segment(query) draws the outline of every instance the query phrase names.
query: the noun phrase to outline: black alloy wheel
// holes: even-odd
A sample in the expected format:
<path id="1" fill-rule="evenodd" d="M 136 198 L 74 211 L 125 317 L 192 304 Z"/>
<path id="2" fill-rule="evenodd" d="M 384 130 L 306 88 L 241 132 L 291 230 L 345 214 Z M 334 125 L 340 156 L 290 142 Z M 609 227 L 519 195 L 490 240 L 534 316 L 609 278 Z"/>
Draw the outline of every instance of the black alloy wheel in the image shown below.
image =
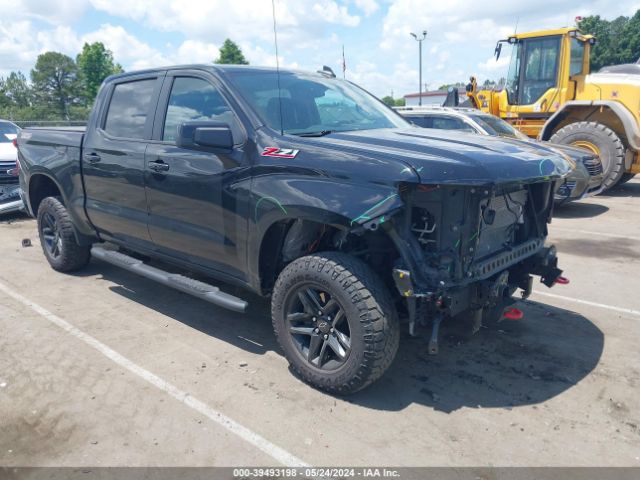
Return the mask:
<path id="1" fill-rule="evenodd" d="M 305 381 L 318 388 L 337 394 L 349 394 L 365 388 L 383 375 L 395 357 L 399 344 L 399 324 L 394 302 L 390 291 L 378 275 L 361 260 L 343 252 L 321 252 L 313 255 L 301 257 L 288 264 L 280 273 L 272 291 L 272 321 L 278 341 L 293 371 Z"/>
<path id="2" fill-rule="evenodd" d="M 63 246 L 57 221 L 52 214 L 48 212 L 44 212 L 42 216 L 42 224 L 41 228 L 43 241 L 43 246 L 50 257 L 57 260 L 61 255 Z"/>
<path id="3" fill-rule="evenodd" d="M 90 244 L 79 244 L 75 233 L 75 229 L 69 213 L 62 202 L 60 197 L 47 197 L 41 201 L 38 207 L 37 219 L 38 231 L 43 252 L 47 260 L 53 269 L 62 272 L 69 272 L 77 270 L 85 266 L 90 261 Z"/>
<path id="4" fill-rule="evenodd" d="M 351 350 L 351 334 L 344 310 L 340 303 L 327 292 L 316 286 L 309 284 L 298 288 L 291 296 L 286 310 L 289 333 L 298 352 L 307 362 L 317 368 L 325 370 L 335 370 L 344 365 L 348 358 Z"/>

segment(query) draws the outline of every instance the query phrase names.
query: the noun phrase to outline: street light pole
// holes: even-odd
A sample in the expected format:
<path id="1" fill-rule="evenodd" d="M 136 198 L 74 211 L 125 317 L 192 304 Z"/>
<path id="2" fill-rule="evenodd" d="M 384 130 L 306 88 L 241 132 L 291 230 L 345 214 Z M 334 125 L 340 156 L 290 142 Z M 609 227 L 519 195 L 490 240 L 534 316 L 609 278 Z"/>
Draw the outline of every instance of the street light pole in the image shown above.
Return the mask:
<path id="1" fill-rule="evenodd" d="M 421 39 L 415 33 L 409 33 L 419 44 L 419 106 L 422 106 L 422 94 L 421 96 L 422 90 L 422 43 L 427 35 L 427 31 L 423 30 Z"/>

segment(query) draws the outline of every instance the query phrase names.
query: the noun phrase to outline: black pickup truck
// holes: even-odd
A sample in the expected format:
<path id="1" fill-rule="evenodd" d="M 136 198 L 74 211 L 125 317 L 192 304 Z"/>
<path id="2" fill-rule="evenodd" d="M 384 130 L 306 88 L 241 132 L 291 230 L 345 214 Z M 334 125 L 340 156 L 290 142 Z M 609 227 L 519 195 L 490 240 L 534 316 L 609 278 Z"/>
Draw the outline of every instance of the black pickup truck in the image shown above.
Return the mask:
<path id="1" fill-rule="evenodd" d="M 554 247 L 544 245 L 552 213 L 554 184 L 571 169 L 565 158 L 530 144 L 415 128 L 369 93 L 325 70 L 316 73 L 237 66 L 195 65 L 130 73 L 109 77 L 102 86 L 86 129 L 24 129 L 18 139 L 21 185 L 26 206 L 37 222 L 44 255 L 55 270 L 67 272 L 84 267 L 93 256 L 227 308 L 243 311 L 247 303 L 210 284 L 157 267 L 167 264 L 271 297 L 272 322 L 280 344 L 293 368 L 309 383 L 335 393 L 355 392 L 379 378 L 391 363 L 399 346 L 400 318 L 407 319 L 411 334 L 421 327 L 431 327 L 430 353 L 437 352 L 438 328 L 443 318 L 469 323 L 473 329 L 498 322 L 519 288 L 524 298 L 531 292 L 533 274 L 549 287 L 561 279 Z"/>

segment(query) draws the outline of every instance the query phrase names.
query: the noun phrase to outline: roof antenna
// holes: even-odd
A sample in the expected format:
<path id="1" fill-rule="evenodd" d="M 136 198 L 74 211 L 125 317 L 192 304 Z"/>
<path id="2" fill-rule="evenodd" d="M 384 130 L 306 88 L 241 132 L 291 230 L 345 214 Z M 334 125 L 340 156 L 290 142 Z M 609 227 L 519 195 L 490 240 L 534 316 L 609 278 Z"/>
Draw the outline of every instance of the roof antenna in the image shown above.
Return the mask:
<path id="1" fill-rule="evenodd" d="M 280 127 L 281 135 L 284 135 L 283 124 L 282 99 L 280 82 L 279 61 L 277 34 L 276 16 L 275 7 L 275 0 L 272 0 L 272 12 L 273 22 L 274 38 L 276 57 L 277 84 L 278 88 L 278 98 L 280 118 Z"/>
<path id="2" fill-rule="evenodd" d="M 519 22 L 520 17 L 518 15 L 516 22 L 514 30 L 514 35 L 517 34 L 517 30 Z"/>

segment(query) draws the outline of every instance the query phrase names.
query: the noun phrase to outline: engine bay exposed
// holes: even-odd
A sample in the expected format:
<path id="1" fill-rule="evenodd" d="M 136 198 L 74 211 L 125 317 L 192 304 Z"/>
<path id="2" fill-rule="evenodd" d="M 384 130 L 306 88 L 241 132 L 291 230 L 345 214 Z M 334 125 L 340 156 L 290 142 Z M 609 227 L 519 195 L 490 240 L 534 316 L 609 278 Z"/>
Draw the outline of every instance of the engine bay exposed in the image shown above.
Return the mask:
<path id="1" fill-rule="evenodd" d="M 437 330 L 443 318 L 464 316 L 473 320 L 474 330 L 478 329 L 484 318 L 502 316 L 503 310 L 514 302 L 512 296 L 519 287 L 524 298 L 531 294 L 533 275 L 540 275 L 544 283 L 553 284 L 560 275 L 553 247 L 545 247 L 544 243 L 553 206 L 553 182 L 485 187 L 425 185 L 405 189 L 401 192 L 407 208 L 382 226 L 401 253 L 393 268 L 395 286 L 406 300 L 412 334 L 416 325 L 431 323 L 433 330 L 430 352 L 437 352 Z"/>
<path id="2" fill-rule="evenodd" d="M 445 284 L 461 284 L 484 279 L 535 253 L 542 247 L 547 233 L 546 225 L 552 204 L 550 183 L 485 188 L 467 187 L 420 186 L 404 193 L 407 206 L 403 221 L 395 223 L 409 232 L 419 247 L 427 275 L 427 283 L 433 288 Z"/>
<path id="3" fill-rule="evenodd" d="M 292 225 L 283 246 L 282 257 L 285 262 L 302 254 L 324 249 L 337 249 L 361 258 L 392 288 L 400 292 L 399 305 L 409 319 L 411 334 L 418 325 L 432 325 L 432 336 L 429 351 L 436 353 L 439 323 L 446 318 L 471 319 L 476 331 L 485 319 L 501 318 L 505 308 L 514 303 L 513 294 L 520 288 L 524 299 L 531 293 L 534 275 L 542 276 L 541 281 L 550 287 L 560 276 L 554 247 L 545 247 L 547 225 L 552 215 L 554 183 L 545 181 L 537 183 L 516 183 L 494 186 L 401 185 L 399 192 L 404 207 L 372 217 L 369 221 L 350 230 L 327 230 L 324 226 L 298 221 Z"/>

